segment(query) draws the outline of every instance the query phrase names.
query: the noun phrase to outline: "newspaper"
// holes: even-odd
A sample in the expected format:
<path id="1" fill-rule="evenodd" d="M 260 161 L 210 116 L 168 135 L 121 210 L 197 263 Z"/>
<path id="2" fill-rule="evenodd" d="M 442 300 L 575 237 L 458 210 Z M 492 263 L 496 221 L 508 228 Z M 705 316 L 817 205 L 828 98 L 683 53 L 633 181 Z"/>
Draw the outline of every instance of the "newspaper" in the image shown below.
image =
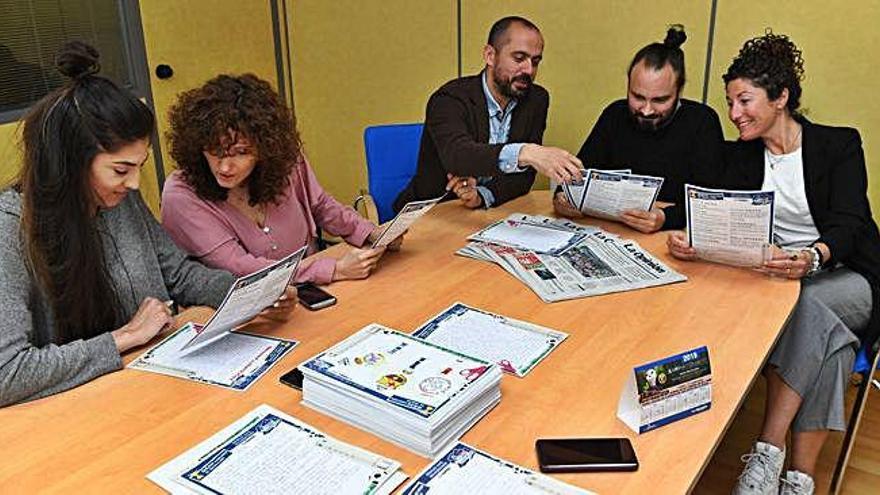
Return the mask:
<path id="1" fill-rule="evenodd" d="M 671 269 L 632 240 L 622 239 L 597 227 L 581 226 L 569 221 L 516 213 L 509 216 L 508 220 L 542 223 L 584 235 L 583 240 L 559 255 L 543 254 L 513 247 L 483 242 L 471 242 L 457 251 L 459 255 L 497 264 L 509 273 L 524 283 L 545 302 L 551 302 L 625 291 L 670 284 L 687 280 L 685 276 Z"/>

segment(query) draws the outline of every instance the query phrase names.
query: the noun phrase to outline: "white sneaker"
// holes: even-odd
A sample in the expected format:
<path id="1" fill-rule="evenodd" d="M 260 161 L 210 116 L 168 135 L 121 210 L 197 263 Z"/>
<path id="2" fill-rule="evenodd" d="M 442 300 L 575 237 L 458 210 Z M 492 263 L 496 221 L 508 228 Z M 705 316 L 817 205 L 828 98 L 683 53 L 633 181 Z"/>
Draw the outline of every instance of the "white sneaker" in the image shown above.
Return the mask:
<path id="1" fill-rule="evenodd" d="M 733 490 L 733 495 L 777 495 L 779 488 L 779 483 L 786 452 L 768 443 L 757 441 L 750 454 L 743 455 L 741 459 L 746 465 Z"/>
<path id="2" fill-rule="evenodd" d="M 795 470 L 790 470 L 786 472 L 785 477 L 781 479 L 781 495 L 813 495 L 815 487 L 813 478 L 806 474 Z"/>

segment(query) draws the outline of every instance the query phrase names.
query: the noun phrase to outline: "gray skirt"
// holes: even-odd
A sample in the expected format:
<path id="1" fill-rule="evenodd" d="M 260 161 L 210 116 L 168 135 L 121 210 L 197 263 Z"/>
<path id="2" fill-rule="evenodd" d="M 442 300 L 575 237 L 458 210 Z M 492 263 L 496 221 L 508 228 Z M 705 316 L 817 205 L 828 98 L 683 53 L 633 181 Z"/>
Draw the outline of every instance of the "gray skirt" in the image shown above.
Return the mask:
<path id="1" fill-rule="evenodd" d="M 776 368 L 783 381 L 798 393 L 803 401 L 791 427 L 793 432 L 824 430 L 846 430 L 844 396 L 859 344 L 857 336 L 868 324 L 872 308 L 871 289 L 866 279 L 854 271 L 839 265 L 835 270 L 823 270 L 812 277 L 802 279 L 799 298 L 769 359 L 769 363 Z"/>

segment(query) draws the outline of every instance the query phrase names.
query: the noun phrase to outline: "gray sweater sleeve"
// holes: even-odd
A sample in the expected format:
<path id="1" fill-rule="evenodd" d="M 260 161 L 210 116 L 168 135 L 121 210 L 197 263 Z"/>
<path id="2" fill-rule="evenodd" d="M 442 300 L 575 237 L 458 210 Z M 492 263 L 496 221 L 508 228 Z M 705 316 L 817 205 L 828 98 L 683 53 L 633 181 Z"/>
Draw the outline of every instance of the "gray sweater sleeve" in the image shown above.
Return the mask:
<path id="1" fill-rule="evenodd" d="M 191 305 L 205 305 L 217 308 L 236 278 L 226 270 L 211 269 L 190 258 L 176 245 L 150 212 L 138 194 L 137 204 L 155 250 L 166 287 L 170 296 L 178 303 L 186 306 Z"/>
<path id="2" fill-rule="evenodd" d="M 34 285 L 23 260 L 19 232 L 19 216 L 0 211 L 0 406 L 36 399 L 68 389 L 89 381 L 98 376 L 121 368 L 122 363 L 111 334 L 105 333 L 87 340 L 78 340 L 62 345 L 49 344 L 42 347 L 36 347 L 31 343 L 37 333 L 51 334 L 51 328 L 39 328 L 40 324 L 35 325 L 32 304 L 44 304 L 35 293 Z"/>

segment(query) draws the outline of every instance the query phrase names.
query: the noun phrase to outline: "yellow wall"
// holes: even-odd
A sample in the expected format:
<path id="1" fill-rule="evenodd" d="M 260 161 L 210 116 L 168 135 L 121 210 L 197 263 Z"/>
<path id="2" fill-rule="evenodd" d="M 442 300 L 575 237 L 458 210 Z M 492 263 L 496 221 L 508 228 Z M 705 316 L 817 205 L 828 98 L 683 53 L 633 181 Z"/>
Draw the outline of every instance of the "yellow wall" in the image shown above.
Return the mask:
<path id="1" fill-rule="evenodd" d="M 194 88 L 216 75 L 223 73 L 237 74 L 251 72 L 275 85 L 277 77 L 270 5 L 268 1 L 246 0 L 141 0 L 140 5 L 150 77 L 166 174 L 172 170 L 174 165 L 168 154 L 164 135 L 167 129 L 167 112 L 179 92 Z M 154 68 L 160 64 L 169 64 L 175 72 L 170 79 L 161 80 L 155 77 Z M 154 187 L 157 193 L 148 195 L 147 186 L 142 186 L 149 204 L 158 213 L 158 187 Z M 144 176 L 144 182 L 150 181 Z"/>
<path id="2" fill-rule="evenodd" d="M 877 66 L 880 61 L 875 49 L 880 45 L 880 32 L 876 29 L 880 20 L 880 3 L 873 0 L 853 0 L 846 2 L 846 7 L 832 2 L 793 0 L 770 2 L 751 1 L 747 3 L 721 0 L 718 9 L 715 44 L 708 102 L 721 113 L 727 139 L 734 139 L 738 134 L 727 118 L 723 83 L 721 77 L 745 40 L 763 34 L 766 27 L 772 27 L 775 32 L 789 35 L 803 52 L 805 72 L 801 104 L 806 116 L 814 122 L 855 127 L 859 129 L 863 139 L 869 175 L 869 190 L 875 218 L 880 210 L 880 174 L 876 157 L 880 150 L 880 107 L 876 102 L 877 88 Z"/>
<path id="3" fill-rule="evenodd" d="M 18 121 L 0 125 L 0 187 L 8 183 L 11 179 L 15 177 L 19 169 L 21 156 L 18 144 L 19 136 L 18 132 L 19 128 Z"/>
<path id="4" fill-rule="evenodd" d="M 216 74 L 252 72 L 274 84 L 277 80 L 270 3 L 265 1 L 213 0 L 141 0 L 140 5 L 150 76 L 166 173 L 173 168 L 164 138 L 166 129 L 167 111 L 179 92 L 197 86 Z M 18 123 L 0 125 L 0 181 L 13 176 L 19 168 L 20 158 L 14 134 Z M 141 179 L 141 192 L 154 213 L 158 213 L 160 192 L 156 179 L 155 164 L 152 158 L 144 167 Z M 176 73 L 171 79 L 160 80 L 155 77 L 154 67 L 162 63 L 171 65 Z"/>
<path id="5" fill-rule="evenodd" d="M 455 1 L 359 0 L 309 1 L 288 1 L 292 50 L 294 100 L 298 126 L 306 152 L 322 185 L 341 202 L 350 203 L 360 188 L 367 188 L 363 140 L 363 128 L 374 124 L 417 122 L 424 121 L 424 108 L 429 94 L 443 83 L 457 76 L 456 23 Z"/>
<path id="6" fill-rule="evenodd" d="M 286 0 L 291 44 L 294 98 L 298 123 L 308 155 L 323 185 L 340 200 L 348 203 L 367 183 L 361 132 L 367 125 L 423 121 L 425 101 L 433 90 L 458 74 L 456 0 L 423 2 L 368 0 Z M 688 71 L 687 97 L 698 100 L 701 96 L 711 3 L 706 0 L 613 1 L 535 0 L 462 0 L 462 65 L 465 75 L 481 69 L 481 51 L 490 24 L 502 15 L 521 14 L 538 23 L 547 43 L 538 81 L 552 92 L 546 143 L 576 151 L 605 104 L 624 95 L 626 66 L 634 52 L 645 43 L 662 39 L 668 23 L 684 23 L 689 37 L 684 46 Z M 728 139 L 736 134 L 726 122 L 721 74 L 746 38 L 762 33 L 766 25 L 791 36 L 804 51 L 807 77 L 803 102 L 809 117 L 818 122 L 859 127 L 865 142 L 873 203 L 880 204 L 880 173 L 873 173 L 872 156 L 880 150 L 880 118 L 873 102 L 875 56 L 871 50 L 880 40 L 875 26 L 880 19 L 880 4 L 871 0 L 854 0 L 844 9 L 815 0 L 768 2 L 719 0 L 709 102 L 722 116 Z M 167 110 L 180 91 L 194 87 L 216 74 L 252 72 L 274 83 L 276 78 L 270 3 L 256 0 L 142 0 L 140 6 L 160 134 L 164 134 Z M 19 159 L 12 124 L 0 125 L 0 181 L 17 171 Z M 141 187 L 152 208 L 157 209 L 159 192 L 150 163 L 145 169 Z M 159 80 L 151 73 L 158 63 L 171 64 L 176 74 L 169 80 Z M 167 172 L 173 167 L 162 138 L 161 143 Z"/>
<path id="7" fill-rule="evenodd" d="M 637 50 L 648 43 L 663 40 L 668 25 L 676 23 L 685 25 L 688 38 L 684 46 L 688 81 L 685 90 L 685 97 L 701 100 L 711 3 L 703 0 L 613 1 L 580 2 L 568 0 L 551 0 L 539 2 L 524 0 L 501 2 L 489 0 L 467 0 L 462 3 L 462 56 L 464 73 L 477 73 L 483 66 L 481 55 L 491 24 L 505 15 L 520 15 L 534 22 L 542 31 L 545 41 L 544 55 L 537 81 L 549 90 L 551 99 L 544 144 L 562 147 L 576 153 L 604 107 L 612 101 L 625 96 L 628 64 Z M 547 183 L 541 178 L 538 188 Z"/>

